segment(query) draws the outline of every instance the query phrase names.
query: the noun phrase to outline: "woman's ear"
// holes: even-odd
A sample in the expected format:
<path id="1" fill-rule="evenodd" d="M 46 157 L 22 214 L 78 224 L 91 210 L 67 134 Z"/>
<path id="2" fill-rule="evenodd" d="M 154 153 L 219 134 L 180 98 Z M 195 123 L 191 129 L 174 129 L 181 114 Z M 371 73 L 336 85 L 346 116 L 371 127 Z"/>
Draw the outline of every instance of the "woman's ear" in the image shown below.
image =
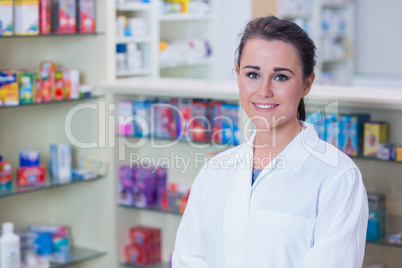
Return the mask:
<path id="1" fill-rule="evenodd" d="M 302 96 L 305 97 L 310 91 L 313 83 L 315 79 L 315 73 L 313 72 L 310 76 L 306 78 L 304 85 L 303 92 Z"/>
<path id="2" fill-rule="evenodd" d="M 237 63 L 235 68 L 237 75 L 239 75 L 239 70 L 240 70 L 238 65 Z"/>

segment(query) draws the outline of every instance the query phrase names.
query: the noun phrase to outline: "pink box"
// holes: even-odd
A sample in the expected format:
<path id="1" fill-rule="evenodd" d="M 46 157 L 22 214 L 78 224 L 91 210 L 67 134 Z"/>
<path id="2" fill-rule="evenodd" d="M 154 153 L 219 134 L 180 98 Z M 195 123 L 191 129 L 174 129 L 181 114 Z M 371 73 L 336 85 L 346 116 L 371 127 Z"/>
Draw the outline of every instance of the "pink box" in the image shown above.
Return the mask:
<path id="1" fill-rule="evenodd" d="M 77 31 L 83 33 L 94 33 L 96 29 L 95 20 L 95 0 L 78 0 L 77 7 Z"/>

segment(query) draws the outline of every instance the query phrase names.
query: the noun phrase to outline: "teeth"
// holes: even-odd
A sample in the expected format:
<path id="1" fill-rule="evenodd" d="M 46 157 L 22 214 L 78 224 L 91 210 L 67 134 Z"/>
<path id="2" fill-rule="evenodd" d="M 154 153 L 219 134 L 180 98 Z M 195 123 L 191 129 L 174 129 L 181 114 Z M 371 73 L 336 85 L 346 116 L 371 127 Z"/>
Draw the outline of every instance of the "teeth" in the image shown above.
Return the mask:
<path id="1" fill-rule="evenodd" d="M 262 105 L 254 104 L 259 108 L 264 109 L 268 109 L 273 108 L 279 105 Z"/>

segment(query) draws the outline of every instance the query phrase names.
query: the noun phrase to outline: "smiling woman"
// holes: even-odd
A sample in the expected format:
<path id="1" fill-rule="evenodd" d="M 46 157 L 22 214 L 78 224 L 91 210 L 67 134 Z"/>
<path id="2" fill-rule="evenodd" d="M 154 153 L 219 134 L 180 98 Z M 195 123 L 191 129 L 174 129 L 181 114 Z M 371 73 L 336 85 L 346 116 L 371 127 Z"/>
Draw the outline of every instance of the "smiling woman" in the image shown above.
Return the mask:
<path id="1" fill-rule="evenodd" d="M 250 140 L 236 147 L 219 154 L 205 163 L 194 182 L 188 203 L 177 233 L 173 262 L 173 268 L 195 267 L 200 268 L 248 268 L 252 267 L 309 268 L 361 268 L 363 259 L 368 215 L 367 197 L 360 171 L 350 158 L 331 145 L 319 139 L 313 125 L 306 124 L 303 97 L 308 94 L 314 81 L 315 49 L 314 43 L 302 29 L 294 23 L 270 16 L 253 20 L 246 27 L 239 46 L 236 68 L 241 106 L 253 122 L 256 128 Z"/>

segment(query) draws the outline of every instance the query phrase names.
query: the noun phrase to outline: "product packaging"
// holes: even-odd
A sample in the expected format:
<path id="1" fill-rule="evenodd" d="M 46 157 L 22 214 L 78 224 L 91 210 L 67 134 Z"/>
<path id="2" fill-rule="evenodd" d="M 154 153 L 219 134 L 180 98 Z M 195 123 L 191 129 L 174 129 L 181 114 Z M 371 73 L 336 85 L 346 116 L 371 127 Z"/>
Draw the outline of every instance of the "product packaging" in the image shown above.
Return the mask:
<path id="1" fill-rule="evenodd" d="M 327 133 L 325 115 L 319 112 L 314 112 L 316 113 L 311 113 L 307 114 L 306 122 L 309 123 L 313 124 L 316 131 L 320 139 L 326 141 Z"/>
<path id="2" fill-rule="evenodd" d="M 193 116 L 189 131 L 190 131 L 193 139 L 195 141 L 205 142 L 208 141 L 207 132 L 211 131 L 211 127 L 208 123 L 207 116 L 206 110 L 207 112 L 207 100 L 199 100 L 195 99 L 193 103 Z"/>
<path id="3" fill-rule="evenodd" d="M 341 115 L 339 122 L 339 148 L 346 154 L 352 156 L 362 155 L 363 151 L 364 129 L 364 123 L 370 120 L 370 115 Z"/>
<path id="4" fill-rule="evenodd" d="M 19 104 L 18 83 L 17 79 L 17 75 L 15 72 L 11 72 L 3 71 L 4 72 L 0 72 L 0 100 L 3 106 L 14 106 Z"/>
<path id="5" fill-rule="evenodd" d="M 65 89 L 65 98 L 68 99 L 78 99 L 79 97 L 80 79 L 80 75 L 78 70 L 74 70 L 66 69 L 62 72 L 63 81 Z"/>
<path id="6" fill-rule="evenodd" d="M 21 73 L 18 78 L 19 78 L 19 93 L 20 103 L 22 104 L 26 104 L 33 103 L 35 99 L 34 97 L 36 94 L 36 80 L 37 74 L 35 73 Z"/>
<path id="7" fill-rule="evenodd" d="M 15 35 L 39 35 L 39 0 L 15 0 Z"/>
<path id="8" fill-rule="evenodd" d="M 66 94 L 65 93 L 65 89 L 63 77 L 63 73 L 60 71 L 56 71 L 55 74 L 55 83 L 54 90 L 52 93 L 52 99 L 55 100 L 62 100 Z"/>
<path id="9" fill-rule="evenodd" d="M 133 136 L 134 134 L 133 116 L 134 114 L 133 107 L 134 109 L 133 103 L 130 101 L 120 101 L 119 106 L 119 134 L 122 135 L 129 136 Z"/>
<path id="10" fill-rule="evenodd" d="M 178 105 L 179 113 L 177 113 L 178 118 L 175 120 L 177 123 L 177 132 L 176 137 L 181 138 L 179 137 L 183 137 L 189 140 L 192 140 L 192 136 L 190 131 L 189 133 L 189 123 L 192 117 L 193 103 L 192 99 L 188 98 L 180 98 L 178 101 Z"/>
<path id="11" fill-rule="evenodd" d="M 384 122 L 366 122 L 364 125 L 364 153 L 363 151 L 364 156 L 373 157 L 377 157 L 379 146 L 380 144 L 384 144 L 388 142 L 388 124 Z"/>
<path id="12" fill-rule="evenodd" d="M 386 211 L 385 198 L 385 194 L 373 193 L 368 193 L 369 211 L 369 216 L 367 230 L 367 238 L 366 236 L 367 241 L 377 241 L 385 237 L 386 229 Z"/>
<path id="13" fill-rule="evenodd" d="M 94 33 L 96 28 L 95 23 L 95 0 L 77 0 L 77 31 L 81 33 Z"/>
<path id="14" fill-rule="evenodd" d="M 52 11 L 51 24 L 52 32 L 63 34 L 70 33 L 76 33 L 76 0 L 53 0 L 52 5 Z"/>
<path id="15" fill-rule="evenodd" d="M 133 171 L 130 167 L 126 166 L 121 166 L 119 172 L 120 189 L 119 196 L 119 204 L 126 205 L 130 205 L 128 206 L 134 205 L 134 194 L 133 190 L 134 184 Z"/>
<path id="16" fill-rule="evenodd" d="M 0 21 L 1 25 L 0 30 L 0 36 L 9 36 L 13 35 L 14 31 L 14 14 L 13 1 L 11 0 L 0 0 Z"/>
<path id="17" fill-rule="evenodd" d="M 155 129 L 155 137 L 162 138 L 176 138 L 176 128 L 175 111 L 171 102 L 169 98 L 159 98 L 157 103 L 155 104 L 154 113 L 155 117 L 154 121 Z"/>
<path id="18" fill-rule="evenodd" d="M 161 261 L 161 233 L 160 229 L 152 228 L 148 227 L 138 226 L 130 229 L 130 236 L 131 244 L 125 247 L 125 253 L 126 261 L 133 264 L 140 265 L 148 265 L 157 262 Z"/>
<path id="19" fill-rule="evenodd" d="M 207 140 L 211 140 L 214 143 L 222 144 L 223 143 L 222 138 L 222 130 L 223 132 L 222 123 L 222 118 L 223 120 L 222 111 L 222 103 L 218 102 L 209 102 L 207 105 L 207 110 L 206 112 L 207 116 L 207 120 L 209 123 L 211 127 L 211 131 L 207 131 Z"/>
<path id="20" fill-rule="evenodd" d="M 40 151 L 28 149 L 30 150 L 24 150 L 20 152 L 20 167 L 38 166 L 40 163 L 40 156 L 39 152 Z"/>
<path id="21" fill-rule="evenodd" d="M 133 110 L 134 118 L 133 122 L 134 130 L 134 136 L 141 137 L 146 137 L 151 136 L 151 129 L 152 131 L 151 124 L 151 114 L 152 106 L 155 102 L 152 100 L 139 100 L 133 102 Z"/>
<path id="22" fill-rule="evenodd" d="M 40 186 L 44 184 L 45 182 L 45 167 L 41 165 L 37 165 L 39 166 L 31 166 L 19 167 L 17 170 L 17 183 L 18 187 L 25 187 Z"/>
<path id="23" fill-rule="evenodd" d="M 388 161 L 395 161 L 396 159 L 396 150 L 393 144 L 392 143 L 388 143 L 386 144 L 379 144 L 379 146 L 377 154 L 377 158 Z"/>
<path id="24" fill-rule="evenodd" d="M 401 162 L 402 162 L 402 147 L 398 147 L 394 150 L 396 150 L 396 161 Z"/>
<path id="25" fill-rule="evenodd" d="M 50 102 L 52 99 L 52 90 L 54 86 L 54 82 L 53 77 L 55 76 L 51 76 L 51 72 L 43 70 L 39 73 L 37 85 L 36 101 L 39 102 Z"/>
<path id="26" fill-rule="evenodd" d="M 51 32 L 51 0 L 39 0 L 39 31 L 41 35 L 48 34 L 52 33 Z"/>
<path id="27" fill-rule="evenodd" d="M 63 225 L 43 225 L 35 224 L 28 226 L 28 231 L 37 235 L 35 242 L 37 249 L 37 253 L 40 255 L 49 255 L 54 254 L 52 256 L 62 260 L 69 255 L 70 249 L 70 241 L 68 233 L 68 227 Z"/>
<path id="28" fill-rule="evenodd" d="M 148 207 L 152 206 L 157 205 L 158 201 L 157 194 L 157 182 L 155 170 L 155 167 L 150 167 L 146 168 L 137 166 L 133 166 L 133 173 L 134 183 L 133 187 L 134 197 L 134 205 L 138 207 Z"/>
<path id="29" fill-rule="evenodd" d="M 12 187 L 12 165 L 10 161 L 4 161 L 0 160 L 0 190 L 10 190 Z"/>
<path id="30" fill-rule="evenodd" d="M 326 141 L 334 146 L 338 148 L 339 142 L 339 122 L 340 116 L 339 116 L 335 114 L 328 114 L 325 119 L 325 123 L 327 130 L 327 134 Z"/>
<path id="31" fill-rule="evenodd" d="M 224 144 L 235 145 L 235 146 L 240 144 L 240 132 L 239 128 L 240 120 L 240 109 L 239 105 L 222 103 L 222 143 Z"/>
<path id="32" fill-rule="evenodd" d="M 72 172 L 71 146 L 72 145 L 66 144 L 61 143 L 59 144 L 50 144 L 50 171 L 53 181 L 59 183 L 67 183 L 71 182 Z"/>

